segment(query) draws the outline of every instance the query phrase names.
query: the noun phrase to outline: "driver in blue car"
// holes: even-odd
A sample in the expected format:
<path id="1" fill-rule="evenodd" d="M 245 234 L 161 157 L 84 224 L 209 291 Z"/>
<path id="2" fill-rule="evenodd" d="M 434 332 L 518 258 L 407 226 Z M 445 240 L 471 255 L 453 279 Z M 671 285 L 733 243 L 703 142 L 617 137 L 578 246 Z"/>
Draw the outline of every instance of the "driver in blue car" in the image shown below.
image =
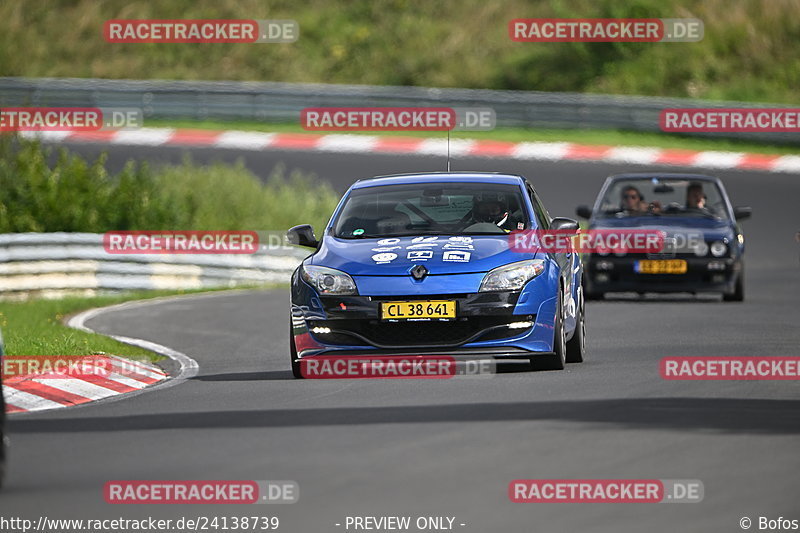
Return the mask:
<path id="1" fill-rule="evenodd" d="M 482 193 L 473 196 L 473 207 L 471 212 L 472 224 L 483 223 L 489 223 L 497 226 L 507 232 L 511 231 L 514 227 L 513 217 L 509 211 L 508 201 L 505 194 L 499 193 Z"/>

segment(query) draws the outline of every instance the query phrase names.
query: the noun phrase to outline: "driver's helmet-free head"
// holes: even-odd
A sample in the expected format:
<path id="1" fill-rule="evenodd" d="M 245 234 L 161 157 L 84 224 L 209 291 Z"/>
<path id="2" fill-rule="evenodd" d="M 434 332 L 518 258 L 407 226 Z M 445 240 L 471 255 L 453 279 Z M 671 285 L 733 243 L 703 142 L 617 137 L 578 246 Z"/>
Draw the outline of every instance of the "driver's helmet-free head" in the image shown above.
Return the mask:
<path id="1" fill-rule="evenodd" d="M 473 211 L 475 220 L 479 222 L 485 222 L 497 224 L 507 216 L 508 206 L 508 200 L 505 194 L 493 192 L 485 192 L 473 195 Z"/>
<path id="2" fill-rule="evenodd" d="M 700 208 L 705 207 L 706 196 L 704 192 L 702 183 L 693 182 L 687 187 L 686 200 L 686 205 L 690 208 Z"/>

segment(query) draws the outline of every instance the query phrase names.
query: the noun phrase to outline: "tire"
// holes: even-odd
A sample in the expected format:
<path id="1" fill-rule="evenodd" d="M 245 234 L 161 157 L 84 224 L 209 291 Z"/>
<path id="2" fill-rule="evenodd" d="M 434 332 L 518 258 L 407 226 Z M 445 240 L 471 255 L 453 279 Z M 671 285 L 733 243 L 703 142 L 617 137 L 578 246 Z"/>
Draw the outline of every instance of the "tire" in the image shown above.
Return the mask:
<path id="1" fill-rule="evenodd" d="M 740 272 L 739 276 L 736 283 L 734 292 L 731 294 L 723 294 L 723 301 L 732 302 L 740 302 L 744 301 L 744 277 L 743 272 Z"/>
<path id="2" fill-rule="evenodd" d="M 566 344 L 566 350 L 565 359 L 566 363 L 579 363 L 583 362 L 586 354 L 585 337 L 585 303 L 582 295 L 578 308 L 578 314 L 576 328 L 572 338 Z"/>
<path id="3" fill-rule="evenodd" d="M 297 357 L 297 352 L 295 343 L 294 338 L 292 322 L 290 316 L 289 325 L 289 334 L 290 356 L 291 367 L 293 376 L 297 379 L 304 379 L 304 376 L 302 375 L 300 362 L 296 361 Z"/>
<path id="4" fill-rule="evenodd" d="M 564 370 L 566 362 L 566 344 L 565 333 L 563 325 L 563 292 L 560 288 L 557 299 L 556 311 L 554 323 L 554 344 L 553 348 L 554 354 L 546 356 L 543 355 L 530 358 L 531 367 L 535 370 Z"/>

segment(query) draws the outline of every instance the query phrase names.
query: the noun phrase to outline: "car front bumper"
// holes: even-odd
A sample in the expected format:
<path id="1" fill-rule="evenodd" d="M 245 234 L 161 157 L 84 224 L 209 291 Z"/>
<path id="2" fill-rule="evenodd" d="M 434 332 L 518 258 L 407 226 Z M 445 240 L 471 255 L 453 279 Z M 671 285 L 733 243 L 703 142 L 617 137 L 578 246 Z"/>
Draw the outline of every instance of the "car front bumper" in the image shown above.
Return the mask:
<path id="1" fill-rule="evenodd" d="M 521 291 L 505 292 L 379 296 L 321 296 L 301 280 L 295 280 L 292 289 L 292 333 L 299 358 L 321 355 L 439 355 L 472 357 L 483 356 L 498 358 L 528 357 L 532 355 L 552 353 L 556 301 L 546 279 L 530 281 Z M 456 318 L 451 320 L 409 321 L 388 321 L 379 319 L 383 301 L 454 300 L 456 304 Z"/>
<path id="2" fill-rule="evenodd" d="M 653 292 L 664 293 L 687 292 L 721 292 L 729 295 L 734 292 L 736 283 L 743 272 L 743 264 L 740 258 L 675 257 L 687 261 L 687 271 L 682 274 L 642 274 L 635 270 L 636 262 L 647 258 L 641 257 L 619 257 L 611 255 L 603 256 L 593 254 L 586 260 L 584 286 L 587 294 L 593 294 L 611 292 Z"/>

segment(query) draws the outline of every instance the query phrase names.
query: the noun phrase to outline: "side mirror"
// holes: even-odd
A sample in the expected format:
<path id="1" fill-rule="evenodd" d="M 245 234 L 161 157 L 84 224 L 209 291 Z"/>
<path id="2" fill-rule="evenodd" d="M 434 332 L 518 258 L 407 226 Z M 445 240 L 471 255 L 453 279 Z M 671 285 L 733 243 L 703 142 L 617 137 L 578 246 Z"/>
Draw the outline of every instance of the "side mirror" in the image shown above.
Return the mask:
<path id="1" fill-rule="evenodd" d="M 581 205 L 576 208 L 576 212 L 577 216 L 581 218 L 590 219 L 591 217 L 591 208 L 585 205 Z"/>
<path id="2" fill-rule="evenodd" d="M 578 231 L 579 227 L 578 222 L 572 219 L 561 217 L 557 217 L 552 219 L 550 226 L 552 230 L 557 230 Z"/>
<path id="3" fill-rule="evenodd" d="M 733 208 L 734 213 L 734 217 L 738 220 L 743 220 L 751 217 L 752 213 L 752 207 L 746 206 L 738 206 Z"/>
<path id="4" fill-rule="evenodd" d="M 293 227 L 287 231 L 287 239 L 289 243 L 301 246 L 313 248 L 317 248 L 319 244 L 314 234 L 313 226 L 306 224 Z"/>

